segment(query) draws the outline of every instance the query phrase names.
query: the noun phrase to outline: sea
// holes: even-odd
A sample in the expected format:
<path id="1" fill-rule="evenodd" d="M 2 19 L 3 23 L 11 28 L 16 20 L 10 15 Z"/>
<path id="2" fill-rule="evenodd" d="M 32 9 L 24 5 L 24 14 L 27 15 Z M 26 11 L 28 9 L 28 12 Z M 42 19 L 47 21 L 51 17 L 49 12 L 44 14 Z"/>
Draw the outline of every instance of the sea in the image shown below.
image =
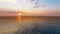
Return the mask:
<path id="1" fill-rule="evenodd" d="M 12 17 L 5 17 L 1 18 L 0 16 L 0 34 L 60 34 L 60 16 L 22 16 L 20 21 L 19 22 L 18 17 L 13 16 L 15 17 L 10 16 Z M 20 18 L 19 17 L 19 19 L 20 19 Z"/>

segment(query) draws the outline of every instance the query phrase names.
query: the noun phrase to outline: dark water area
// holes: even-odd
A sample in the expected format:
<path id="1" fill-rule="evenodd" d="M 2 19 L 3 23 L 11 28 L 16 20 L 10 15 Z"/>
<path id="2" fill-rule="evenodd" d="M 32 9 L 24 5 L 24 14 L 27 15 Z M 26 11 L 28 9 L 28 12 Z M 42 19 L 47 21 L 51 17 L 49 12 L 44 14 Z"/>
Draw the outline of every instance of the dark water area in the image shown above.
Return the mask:
<path id="1" fill-rule="evenodd" d="M 22 16 L 23 20 L 22 22 L 26 22 L 27 24 L 27 21 L 29 25 L 26 24 L 27 26 L 21 33 L 20 29 L 14 34 L 60 34 L 60 17 L 55 17 L 57 16 L 53 17 L 31 17 L 27 16 L 29 17 L 25 17 L 23 18 Z"/>
<path id="2" fill-rule="evenodd" d="M 17 17 L 12 17 L 4 18 L 4 16 L 2 20 L 0 16 L 0 34 L 60 34 L 60 16 L 52 16 L 54 17 L 50 16 L 49 17 L 47 16 L 37 16 L 39 17 L 35 16 L 24 16 L 21 18 L 21 20 L 22 18 L 21 23 L 17 21 Z"/>

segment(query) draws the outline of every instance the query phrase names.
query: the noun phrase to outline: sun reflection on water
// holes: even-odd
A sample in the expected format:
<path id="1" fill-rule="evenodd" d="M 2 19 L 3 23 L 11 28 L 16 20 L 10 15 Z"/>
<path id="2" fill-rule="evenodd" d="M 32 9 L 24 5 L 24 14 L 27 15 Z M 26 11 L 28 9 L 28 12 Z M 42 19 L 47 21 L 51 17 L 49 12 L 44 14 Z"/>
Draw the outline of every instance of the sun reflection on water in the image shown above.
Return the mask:
<path id="1" fill-rule="evenodd" d="M 18 22 L 21 23 L 22 21 L 22 13 L 18 12 Z"/>

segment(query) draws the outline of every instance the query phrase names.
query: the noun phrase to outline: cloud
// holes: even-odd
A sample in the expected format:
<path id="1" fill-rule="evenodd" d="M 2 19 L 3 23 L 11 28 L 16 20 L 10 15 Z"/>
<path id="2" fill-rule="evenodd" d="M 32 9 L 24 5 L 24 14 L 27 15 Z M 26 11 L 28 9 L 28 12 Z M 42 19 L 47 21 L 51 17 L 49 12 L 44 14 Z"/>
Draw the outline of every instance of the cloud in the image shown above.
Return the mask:
<path id="1" fill-rule="evenodd" d="M 31 0 L 0 0 L 0 8 L 6 8 L 15 10 L 19 10 L 23 11 L 28 10 L 35 10 L 34 7 L 37 8 L 40 8 L 40 4 L 38 5 L 37 3 L 36 5 L 34 4 L 36 1 L 37 0 L 32 0 L 35 2 L 31 2 Z M 36 2 L 41 1 L 39 0 Z M 38 9 L 36 9 L 36 10 L 37 10 Z"/>
<path id="2" fill-rule="evenodd" d="M 0 8 L 5 8 L 9 9 L 18 10 L 19 9 L 19 5 L 17 1 L 15 0 L 0 0 Z"/>
<path id="3" fill-rule="evenodd" d="M 0 0 L 0 2 L 6 2 L 17 3 L 15 0 Z"/>

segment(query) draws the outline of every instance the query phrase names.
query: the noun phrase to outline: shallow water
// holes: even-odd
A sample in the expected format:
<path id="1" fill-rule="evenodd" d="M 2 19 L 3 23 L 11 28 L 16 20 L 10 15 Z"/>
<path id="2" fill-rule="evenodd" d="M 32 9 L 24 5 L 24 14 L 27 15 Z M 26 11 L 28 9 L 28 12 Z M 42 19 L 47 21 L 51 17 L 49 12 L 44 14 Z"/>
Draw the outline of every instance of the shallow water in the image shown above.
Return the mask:
<path id="1" fill-rule="evenodd" d="M 20 27 L 17 26 L 19 26 L 17 22 L 18 21 L 16 21 L 12 19 L 0 19 L 0 34 L 5 34 L 9 32 L 10 33 L 11 31 L 11 33 L 15 31 Z"/>

